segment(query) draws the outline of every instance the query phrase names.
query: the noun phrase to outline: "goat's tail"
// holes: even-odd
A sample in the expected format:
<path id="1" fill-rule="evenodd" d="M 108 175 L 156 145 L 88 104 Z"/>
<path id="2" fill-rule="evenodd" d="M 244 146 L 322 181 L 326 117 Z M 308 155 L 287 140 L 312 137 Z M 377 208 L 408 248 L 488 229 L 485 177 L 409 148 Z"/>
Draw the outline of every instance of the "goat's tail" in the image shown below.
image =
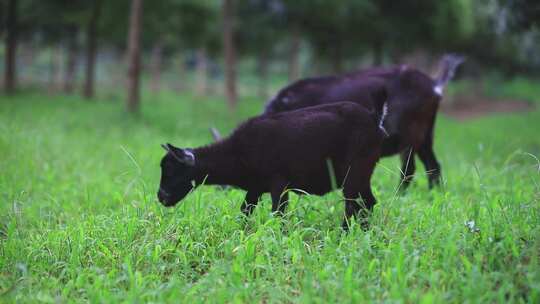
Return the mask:
<path id="1" fill-rule="evenodd" d="M 435 76 L 435 85 L 433 89 L 435 93 L 442 97 L 443 92 L 448 83 L 453 77 L 458 66 L 465 61 L 465 57 L 455 54 L 446 54 L 441 60 L 439 67 L 439 71 L 437 76 Z"/>
<path id="2" fill-rule="evenodd" d="M 388 113 L 388 103 L 389 102 L 385 101 L 382 107 L 379 118 L 378 122 L 378 126 L 381 132 L 387 137 L 390 135 L 388 133 L 384 126 L 384 122 L 386 117 Z"/>

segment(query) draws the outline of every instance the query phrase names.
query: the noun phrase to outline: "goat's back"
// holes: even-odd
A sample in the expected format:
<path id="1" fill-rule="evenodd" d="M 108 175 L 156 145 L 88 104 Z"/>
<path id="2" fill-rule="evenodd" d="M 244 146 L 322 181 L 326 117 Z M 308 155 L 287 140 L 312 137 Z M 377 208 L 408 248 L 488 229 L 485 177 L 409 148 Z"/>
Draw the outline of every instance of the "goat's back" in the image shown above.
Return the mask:
<path id="1" fill-rule="evenodd" d="M 404 65 L 390 68 L 372 68 L 332 77 L 310 78 L 298 81 L 280 90 L 278 94 L 268 102 L 265 113 L 271 113 L 289 111 L 315 105 L 335 103 L 345 100 L 355 102 L 380 114 L 384 104 L 388 103 L 388 114 L 384 126 L 390 136 L 386 141 L 384 155 L 392 155 L 408 147 L 418 147 L 428 135 L 432 127 L 441 97 L 434 89 L 437 83 L 429 76 L 414 68 Z"/>

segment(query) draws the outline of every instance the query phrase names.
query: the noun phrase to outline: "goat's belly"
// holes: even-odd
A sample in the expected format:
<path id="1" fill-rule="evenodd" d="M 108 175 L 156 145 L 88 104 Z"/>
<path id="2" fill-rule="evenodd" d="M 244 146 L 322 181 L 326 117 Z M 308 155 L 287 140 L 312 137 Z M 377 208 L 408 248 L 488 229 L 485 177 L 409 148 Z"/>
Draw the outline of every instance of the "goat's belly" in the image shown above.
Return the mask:
<path id="1" fill-rule="evenodd" d="M 321 196 L 324 195 L 332 190 L 331 185 L 331 183 L 327 182 L 329 183 L 319 184 L 314 184 L 314 183 L 299 185 L 292 184 L 291 189 L 295 190 L 295 192 L 302 194 L 306 193 L 309 194 L 317 195 Z"/>
<path id="2" fill-rule="evenodd" d="M 319 195 L 323 195 L 333 190 L 332 179 L 327 168 L 318 170 L 309 172 L 309 173 L 294 176 L 291 181 L 289 188 L 296 189 L 306 192 L 310 194 Z M 337 188 L 341 187 L 342 178 L 340 176 L 339 172 L 336 172 L 335 185 Z"/>
<path id="3" fill-rule="evenodd" d="M 401 140 L 399 135 L 395 134 L 396 135 L 391 135 L 387 138 L 384 139 L 382 145 L 382 149 L 381 153 L 383 157 L 388 156 L 394 155 L 400 152 L 401 152 Z"/>
<path id="4" fill-rule="evenodd" d="M 418 123 L 412 123 L 407 129 L 403 131 L 396 134 L 393 134 L 383 140 L 381 154 L 383 157 L 390 156 L 400 153 L 411 147 L 417 149 L 422 145 L 424 140 L 426 137 L 426 133 L 428 128 L 428 124 Z"/>

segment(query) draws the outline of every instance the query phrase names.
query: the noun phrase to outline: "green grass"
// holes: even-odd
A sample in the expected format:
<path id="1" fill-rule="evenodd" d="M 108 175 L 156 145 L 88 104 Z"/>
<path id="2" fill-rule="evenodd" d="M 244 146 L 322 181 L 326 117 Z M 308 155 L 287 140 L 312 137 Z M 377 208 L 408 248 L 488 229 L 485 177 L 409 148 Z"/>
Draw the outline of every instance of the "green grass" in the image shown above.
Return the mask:
<path id="1" fill-rule="evenodd" d="M 211 302 L 364 302 L 371 301 L 440 303 L 485 302 L 540 302 L 540 177 L 538 157 L 540 153 L 540 112 L 491 116 L 469 122 L 456 122 L 441 115 L 437 123 L 436 150 L 442 164 L 445 182 L 442 190 L 429 192 L 421 163 L 415 183 L 406 195 L 395 196 L 399 173 L 397 158 L 383 159 L 373 178 L 374 192 L 379 201 L 371 218 L 372 230 L 364 232 L 356 226 L 349 234 L 343 234 L 339 227 L 343 211 L 339 192 L 322 197 L 292 195 L 288 213 L 283 221 L 270 215 L 270 201 L 267 195 L 251 218 L 245 222 L 239 210 L 244 191 L 230 189 L 224 191 L 214 187 L 200 187 L 175 208 L 166 209 L 157 202 L 155 195 L 159 180 L 159 162 L 164 153 L 158 144 L 169 142 L 182 146 L 196 146 L 211 142 L 208 126 L 214 125 L 227 133 L 242 119 L 260 111 L 262 104 L 253 100 L 243 100 L 237 114 L 228 113 L 222 100 L 203 100 L 164 93 L 160 98 L 144 97 L 142 114 L 137 118 L 126 115 L 119 100 L 84 101 L 76 97 L 49 96 L 36 93 L 24 93 L 14 97 L 0 97 L 0 302 Z M 474 228 L 465 226 L 468 221 L 474 221 Z"/>

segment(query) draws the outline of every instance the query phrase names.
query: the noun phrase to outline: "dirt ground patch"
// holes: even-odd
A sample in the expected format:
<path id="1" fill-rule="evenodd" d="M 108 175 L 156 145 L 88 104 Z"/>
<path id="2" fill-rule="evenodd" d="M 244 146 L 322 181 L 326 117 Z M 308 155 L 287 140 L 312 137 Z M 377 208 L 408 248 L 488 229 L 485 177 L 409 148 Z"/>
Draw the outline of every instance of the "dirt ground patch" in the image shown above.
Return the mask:
<path id="1" fill-rule="evenodd" d="M 534 104 L 521 100 L 509 100 L 489 99 L 485 97 L 471 96 L 456 96 L 451 100 L 443 101 L 441 105 L 441 112 L 449 116 L 458 120 L 466 120 L 473 119 L 487 115 L 498 113 L 526 112 L 535 109 Z"/>

